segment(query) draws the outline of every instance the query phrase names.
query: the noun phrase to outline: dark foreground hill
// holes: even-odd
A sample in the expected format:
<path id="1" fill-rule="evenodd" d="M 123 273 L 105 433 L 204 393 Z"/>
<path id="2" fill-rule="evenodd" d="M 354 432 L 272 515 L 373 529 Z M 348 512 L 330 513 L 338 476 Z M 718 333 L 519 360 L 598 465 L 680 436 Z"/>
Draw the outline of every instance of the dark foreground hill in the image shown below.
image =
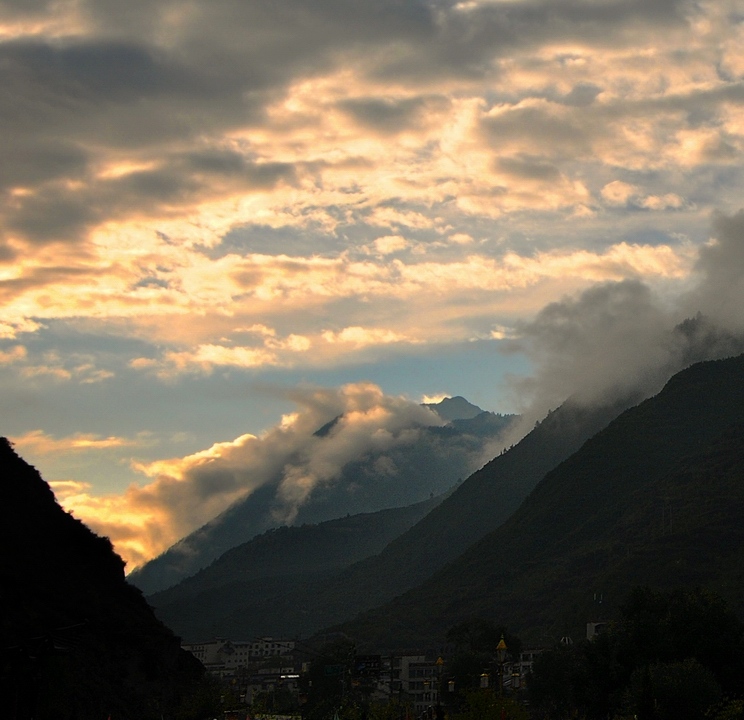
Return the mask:
<path id="1" fill-rule="evenodd" d="M 619 404 L 590 410 L 568 403 L 549 416 L 516 445 L 492 460 L 455 488 L 453 492 L 418 522 L 389 543 L 382 551 L 331 575 L 319 564 L 308 563 L 306 577 L 289 580 L 268 572 L 262 577 L 241 577 L 240 554 L 231 554 L 230 573 L 222 572 L 226 565 L 219 563 L 221 580 L 216 582 L 216 571 L 200 574 L 150 598 L 160 618 L 185 638 L 196 641 L 212 635 L 239 637 L 267 634 L 284 636 L 299 633 L 308 634 L 386 602 L 420 583 L 479 539 L 503 523 L 547 472 L 581 446 L 584 441 L 603 427 L 628 404 Z M 437 432 L 448 432 L 447 428 L 438 428 Z"/>
<path id="2" fill-rule="evenodd" d="M 0 694 L 3 717 L 42 720 L 91 720 L 129 718 L 158 719 L 162 717 L 199 718 L 208 713 L 208 687 L 203 684 L 203 668 L 180 648 L 179 640 L 156 619 L 140 592 L 125 581 L 123 561 L 113 552 L 110 541 L 95 534 L 61 508 L 36 470 L 18 457 L 7 440 L 0 437 Z"/>
<path id="3" fill-rule="evenodd" d="M 362 646 L 378 648 L 440 641 L 446 629 L 468 617 L 486 617 L 502 622 L 526 639 L 546 643 L 565 635 L 582 636 L 586 622 L 612 613 L 631 586 L 642 585 L 663 589 L 704 584 L 725 596 L 738 613 L 744 612 L 744 358 L 740 357 L 695 365 L 673 377 L 658 395 L 627 411 L 546 476 L 515 514 L 505 523 L 427 581 L 396 600 L 338 628 L 358 639 Z"/>
<path id="4" fill-rule="evenodd" d="M 483 412 L 471 417 L 477 409 L 462 399 L 453 406 L 446 405 L 447 415 L 465 410 L 468 418 L 451 420 L 446 426 L 408 426 L 401 430 L 392 446 L 385 450 L 369 451 L 345 465 L 339 477 L 334 482 L 317 484 L 299 509 L 292 525 L 315 524 L 350 514 L 369 513 L 392 507 L 402 507 L 420 502 L 434 495 L 441 495 L 479 466 L 486 446 L 497 438 L 515 417 Z M 282 474 L 280 470 L 273 479 L 233 505 L 211 521 L 181 540 L 158 557 L 131 573 L 129 580 L 148 595 L 168 588 L 199 571 L 225 552 L 281 524 L 276 518 L 280 507 Z M 319 452 L 328 452 L 344 433 L 342 416 L 333 419 L 314 433 L 313 440 Z"/>
<path id="5" fill-rule="evenodd" d="M 304 629 L 283 625 L 280 633 L 275 624 L 277 613 L 281 614 L 287 598 L 312 581 L 320 584 L 355 562 L 378 553 L 393 539 L 399 536 L 440 503 L 444 497 L 440 496 L 409 506 L 350 516 L 322 523 L 273 529 L 225 553 L 210 565 L 174 587 L 147 597 L 160 618 L 170 627 L 178 628 L 180 635 L 192 640 L 209 638 L 213 636 L 246 637 L 270 634 L 286 636 Z M 251 598 L 258 599 L 266 609 L 255 618 L 245 621 L 245 604 L 251 602 Z"/>

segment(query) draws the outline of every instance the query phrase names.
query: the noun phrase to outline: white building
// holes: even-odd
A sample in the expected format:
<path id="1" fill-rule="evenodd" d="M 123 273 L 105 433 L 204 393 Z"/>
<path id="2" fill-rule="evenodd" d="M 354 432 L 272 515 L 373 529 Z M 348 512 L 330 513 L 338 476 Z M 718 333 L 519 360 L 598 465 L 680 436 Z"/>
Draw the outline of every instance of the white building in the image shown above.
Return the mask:
<path id="1" fill-rule="evenodd" d="M 230 671 L 265 658 L 291 655 L 295 647 L 294 641 L 286 640 L 280 640 L 269 637 L 263 637 L 245 641 L 232 641 L 221 638 L 199 643 L 183 643 L 182 648 L 193 654 L 208 670 L 217 671 Z"/>

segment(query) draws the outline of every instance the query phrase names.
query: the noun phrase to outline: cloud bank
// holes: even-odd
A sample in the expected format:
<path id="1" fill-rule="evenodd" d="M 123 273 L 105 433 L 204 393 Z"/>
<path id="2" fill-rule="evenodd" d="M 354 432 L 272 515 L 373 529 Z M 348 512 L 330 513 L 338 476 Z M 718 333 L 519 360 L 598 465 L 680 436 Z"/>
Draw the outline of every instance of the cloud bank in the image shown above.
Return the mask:
<path id="1" fill-rule="evenodd" d="M 292 523 L 316 488 L 336 482 L 346 466 L 367 456 L 418 442 L 421 428 L 444 424 L 433 411 L 403 398 L 387 396 L 375 385 L 357 382 L 338 389 L 300 388 L 286 392 L 298 409 L 260 436 L 244 435 L 188 456 L 136 465 L 136 469 L 151 480 L 145 485 L 132 485 L 122 496 L 96 497 L 75 483 L 55 486 L 63 501 L 94 528 L 110 536 L 131 565 L 141 564 L 259 488 L 276 482 L 272 508 L 275 524 Z M 695 281 L 684 292 L 663 296 L 637 279 L 599 283 L 582 292 L 543 307 L 532 320 L 517 326 L 518 337 L 509 341 L 511 349 L 529 354 L 535 371 L 530 377 L 513 378 L 515 392 L 523 404 L 523 421 L 504 442 L 514 442 L 538 420 L 567 399 L 588 405 L 628 397 L 644 398 L 658 391 L 671 375 L 692 362 L 744 352 L 744 321 L 739 310 L 744 300 L 744 210 L 733 217 L 717 216 L 713 236 L 694 265 Z M 79 437 L 69 438 L 67 448 L 109 447 L 121 444 L 116 438 Z M 22 446 L 45 443 L 51 450 L 64 451 L 63 442 L 52 442 L 37 433 L 18 439 Z"/>
<path id="2" fill-rule="evenodd" d="M 742 23 L 734 2 L 567 1 L 374 3 L 294 0 L 282 6 L 222 0 L 140 2 L 124 10 L 108 0 L 47 3 L 5 3 L 0 15 L 0 71 L 3 77 L 0 195 L 0 297 L 6 338 L 46 337 L 49 323 L 144 340 L 146 354 L 128 356 L 126 367 L 164 377 L 217 367 L 262 368 L 374 359 L 391 341 L 404 348 L 487 337 L 491 329 L 477 305 L 509 322 L 533 313 L 549 299 L 605 279 L 640 275 L 652 282 L 681 274 L 714 204 L 726 208 L 742 189 Z M 96 356 L 97 380 L 119 372 L 118 363 Z M 68 367 L 55 369 L 57 379 L 78 382 L 82 378 Z M 241 329 L 266 324 L 271 334 L 241 333 Z M 42 353 L 34 351 L 27 363 L 48 368 Z M 333 342 L 354 330 L 365 342 Z"/>
<path id="3" fill-rule="evenodd" d="M 242 392 L 249 381 L 359 386 L 377 368 L 387 368 L 400 393 L 403 381 L 420 382 L 413 394 L 437 394 L 474 367 L 510 346 L 534 371 L 515 383 L 515 402 L 532 420 L 570 395 L 587 402 L 637 386 L 652 393 L 670 372 L 689 361 L 735 347 L 741 328 L 740 202 L 744 188 L 744 19 L 738 0 L 513 0 L 382 0 L 373 3 L 354 0 L 140 0 L 10 0 L 0 6 L 0 408 L 5 433 L 24 442 L 47 464 L 53 480 L 92 485 L 65 500 L 99 522 L 119 502 L 117 525 L 109 530 L 136 563 L 295 460 L 279 452 L 280 439 L 301 454 L 312 433 L 293 424 L 324 414 L 299 399 L 299 417 L 285 428 L 263 413 L 267 399 Z M 325 482 L 335 462 L 310 453 L 287 477 L 286 516 L 303 498 L 303 483 Z M 131 459 L 152 481 L 118 495 Z M 83 473 L 85 457 L 111 459 Z M 432 357 L 443 359 L 422 381 Z M 389 413 L 393 400 L 374 400 Z"/>
<path id="4" fill-rule="evenodd" d="M 299 509 L 319 486 L 332 484 L 349 463 L 416 442 L 422 427 L 443 425 L 444 421 L 432 410 L 399 397 L 386 396 L 375 385 L 360 383 L 336 389 L 300 388 L 288 392 L 298 409 L 260 436 L 244 435 L 232 441 L 217 443 L 205 450 L 188 456 L 139 465 L 135 468 L 151 480 L 144 485 L 133 485 L 121 496 L 94 496 L 78 484 L 58 483 L 55 489 L 64 503 L 93 528 L 109 536 L 120 553 L 134 566 L 164 550 L 184 535 L 209 521 L 237 500 L 270 483 L 278 483 L 273 508 L 273 520 L 276 525 L 292 523 Z M 113 443 L 113 439 L 74 438 L 71 443 Z M 38 436 L 17 439 L 21 447 L 36 442 Z"/>
<path id="5" fill-rule="evenodd" d="M 591 404 L 633 396 L 646 397 L 657 392 L 670 376 L 693 362 L 724 357 L 744 352 L 744 320 L 741 309 L 744 298 L 744 210 L 732 216 L 717 215 L 713 224 L 713 235 L 694 265 L 692 286 L 678 294 L 664 296 L 637 279 L 599 284 L 579 294 L 547 305 L 531 321 L 520 325 L 521 337 L 513 342 L 512 349 L 527 352 L 533 360 L 535 371 L 532 376 L 515 380 L 514 391 L 523 403 L 526 427 L 569 397 L 575 402 Z"/>

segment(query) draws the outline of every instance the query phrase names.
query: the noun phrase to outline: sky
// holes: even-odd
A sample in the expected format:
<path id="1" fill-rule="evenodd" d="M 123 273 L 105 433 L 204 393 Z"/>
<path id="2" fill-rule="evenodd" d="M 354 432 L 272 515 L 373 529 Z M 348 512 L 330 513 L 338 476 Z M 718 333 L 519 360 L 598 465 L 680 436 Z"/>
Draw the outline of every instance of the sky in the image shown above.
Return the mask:
<path id="1" fill-rule="evenodd" d="M 208 488 L 195 484 L 193 468 L 241 457 L 267 455 L 284 433 L 311 433 L 313 424 L 351 410 L 386 427 L 420 401 L 461 394 L 487 411 L 524 413 L 530 422 L 574 393 L 588 397 L 638 381 L 650 392 L 688 356 L 670 328 L 702 311 L 720 332 L 738 333 L 744 289 L 744 218 L 744 3 L 739 1 L 621 0 L 285 0 L 4 0 L 0 7 L 0 429 L 52 484 L 65 507 L 111 538 L 131 567 L 159 552 L 262 480 Z"/>

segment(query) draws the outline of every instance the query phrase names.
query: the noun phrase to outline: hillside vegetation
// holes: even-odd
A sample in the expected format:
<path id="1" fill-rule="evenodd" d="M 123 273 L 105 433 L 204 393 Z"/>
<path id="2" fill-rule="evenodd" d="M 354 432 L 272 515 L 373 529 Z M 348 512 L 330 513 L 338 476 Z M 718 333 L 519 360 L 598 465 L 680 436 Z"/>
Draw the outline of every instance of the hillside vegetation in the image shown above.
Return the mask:
<path id="1" fill-rule="evenodd" d="M 515 418 L 481 411 L 473 417 L 454 420 L 443 426 L 407 427 L 399 433 L 400 437 L 388 449 L 365 452 L 345 464 L 340 473 L 333 481 L 316 484 L 297 512 L 292 525 L 316 524 L 351 514 L 369 513 L 392 507 L 404 507 L 444 493 L 479 466 L 485 447 L 496 439 Z M 276 514 L 281 507 L 277 500 L 283 475 L 280 469 L 273 478 L 205 525 L 184 538 L 158 557 L 131 573 L 130 580 L 149 595 L 171 587 L 205 567 L 225 552 L 279 525 Z M 313 434 L 313 442 L 319 451 L 332 452 L 342 418 L 335 418 Z M 468 415 L 479 408 L 464 402 Z M 462 403 L 457 403 L 453 408 L 463 410 Z"/>
<path id="2" fill-rule="evenodd" d="M 521 442 L 499 455 L 459 485 L 440 503 L 414 525 L 394 539 L 380 552 L 331 574 L 324 559 L 307 560 L 305 577 L 277 578 L 277 571 L 266 568 L 262 576 L 243 577 L 243 550 L 230 552 L 210 570 L 150 598 L 160 617 L 184 637 L 195 640 L 214 635 L 241 637 L 264 634 L 285 635 L 298 633 L 309 634 L 329 625 L 353 618 L 359 612 L 382 604 L 414 587 L 508 518 L 542 477 L 620 412 L 622 404 L 589 410 L 567 403 L 530 432 Z M 452 427 L 430 429 L 433 434 L 455 433 Z M 214 582 L 218 568 L 222 568 L 220 582 Z M 285 567 L 286 558 L 277 567 Z"/>
<path id="3" fill-rule="evenodd" d="M 340 627 L 370 647 L 387 647 L 435 641 L 446 628 L 467 617 L 494 617 L 531 641 L 545 643 L 565 635 L 582 637 L 585 623 L 611 613 L 631 586 L 646 585 L 661 589 L 700 584 L 720 591 L 738 613 L 744 613 L 744 449 L 744 356 L 695 365 L 673 377 L 658 395 L 625 412 L 553 470 L 542 481 L 510 519 L 424 583 L 392 602 Z"/>

